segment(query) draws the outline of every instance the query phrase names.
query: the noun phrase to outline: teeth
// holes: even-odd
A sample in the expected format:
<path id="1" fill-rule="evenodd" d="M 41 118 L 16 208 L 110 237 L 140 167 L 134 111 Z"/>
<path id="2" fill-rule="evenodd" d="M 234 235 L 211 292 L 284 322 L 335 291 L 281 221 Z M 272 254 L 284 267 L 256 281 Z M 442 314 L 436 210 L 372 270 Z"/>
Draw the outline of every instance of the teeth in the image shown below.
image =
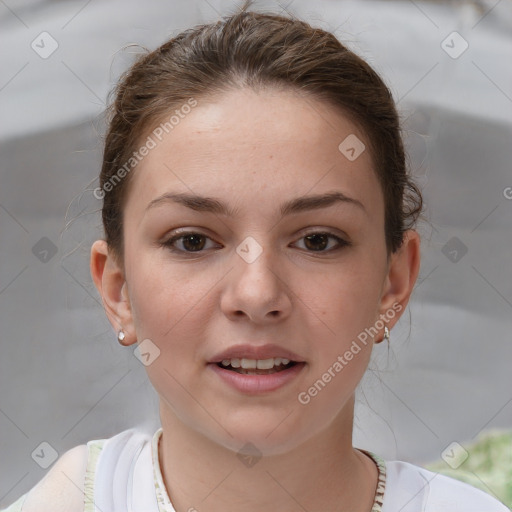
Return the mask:
<path id="1" fill-rule="evenodd" d="M 241 358 L 240 364 L 243 369 L 255 369 L 257 366 L 258 361 L 257 360 L 247 359 L 243 358 L 242 360 Z M 267 360 L 263 361 L 266 362 Z"/>
<path id="2" fill-rule="evenodd" d="M 258 360 L 242 358 L 242 359 L 235 358 L 222 360 L 222 366 L 230 366 L 234 368 L 253 369 L 270 369 L 276 366 L 289 364 L 290 360 L 285 358 L 277 358 L 272 358 L 264 360 Z"/>

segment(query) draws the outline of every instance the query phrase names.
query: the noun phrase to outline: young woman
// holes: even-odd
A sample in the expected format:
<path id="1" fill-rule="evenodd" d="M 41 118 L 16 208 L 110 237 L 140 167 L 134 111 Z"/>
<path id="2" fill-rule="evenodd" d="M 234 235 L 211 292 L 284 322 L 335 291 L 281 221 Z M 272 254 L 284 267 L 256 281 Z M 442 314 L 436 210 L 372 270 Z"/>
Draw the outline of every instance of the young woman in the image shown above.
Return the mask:
<path id="1" fill-rule="evenodd" d="M 371 67 L 329 34 L 302 21 L 245 11 L 217 22 L 187 30 L 142 58 L 121 78 L 112 107 L 97 197 L 103 199 L 104 240 L 95 241 L 91 251 L 91 273 L 119 342 L 137 352 L 160 399 L 161 428 L 151 437 L 132 428 L 107 439 L 95 440 L 66 452 L 38 485 L 6 510 L 12 511 L 191 512 L 260 511 L 419 512 L 506 512 L 506 507 L 479 489 L 406 462 L 384 460 L 377 454 L 352 446 L 354 393 L 367 367 L 373 344 L 385 340 L 407 306 L 420 267 L 420 238 L 413 228 L 422 211 L 422 195 L 407 172 L 397 113 L 389 90 Z"/>

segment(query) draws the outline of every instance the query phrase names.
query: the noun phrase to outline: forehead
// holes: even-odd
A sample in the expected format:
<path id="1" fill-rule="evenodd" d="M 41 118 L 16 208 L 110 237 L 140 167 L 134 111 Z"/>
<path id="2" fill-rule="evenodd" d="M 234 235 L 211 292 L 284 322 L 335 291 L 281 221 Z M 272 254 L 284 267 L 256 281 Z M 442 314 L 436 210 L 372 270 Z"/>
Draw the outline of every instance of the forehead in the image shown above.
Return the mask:
<path id="1" fill-rule="evenodd" d="M 369 150 L 364 150 L 357 159 L 351 161 L 338 149 L 341 142 L 352 136 L 364 142 L 365 135 L 346 117 L 327 103 L 291 91 L 271 90 L 256 92 L 249 88 L 227 92 L 214 97 L 196 99 L 198 104 L 185 115 L 181 115 L 176 123 L 158 138 L 154 130 L 142 138 L 142 143 L 151 137 L 155 145 L 137 165 L 126 207 L 128 215 L 141 218 L 147 205 L 157 196 L 169 191 L 193 193 L 221 197 L 250 206 L 262 206 L 260 194 L 275 203 L 276 209 L 284 200 L 311 192 L 317 193 L 335 188 L 362 201 L 369 214 L 380 215 L 381 202 L 379 185 L 373 170 Z"/>

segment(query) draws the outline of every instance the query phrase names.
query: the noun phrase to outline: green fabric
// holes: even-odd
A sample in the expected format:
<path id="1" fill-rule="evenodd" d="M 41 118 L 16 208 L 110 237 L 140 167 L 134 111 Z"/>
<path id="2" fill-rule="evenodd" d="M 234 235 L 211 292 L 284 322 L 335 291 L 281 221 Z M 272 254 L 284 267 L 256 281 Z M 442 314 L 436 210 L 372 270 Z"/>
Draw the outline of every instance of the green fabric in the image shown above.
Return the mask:
<path id="1" fill-rule="evenodd" d="M 87 443 L 88 449 L 88 459 L 87 463 L 84 487 L 84 512 L 95 512 L 96 508 L 94 501 L 94 484 L 96 469 L 100 453 L 105 443 L 105 438 L 100 440 L 92 440 Z"/>
<path id="2" fill-rule="evenodd" d="M 22 506 L 28 493 L 26 493 L 8 507 L 5 509 L 1 509 L 0 512 L 21 512 L 22 510 Z"/>
<path id="3" fill-rule="evenodd" d="M 469 453 L 467 458 L 458 468 L 453 468 L 441 459 L 423 466 L 427 469 L 462 481 L 493 495 L 508 507 L 512 508 L 512 430 L 490 430 L 479 435 L 475 442 L 466 444 L 458 443 Z"/>

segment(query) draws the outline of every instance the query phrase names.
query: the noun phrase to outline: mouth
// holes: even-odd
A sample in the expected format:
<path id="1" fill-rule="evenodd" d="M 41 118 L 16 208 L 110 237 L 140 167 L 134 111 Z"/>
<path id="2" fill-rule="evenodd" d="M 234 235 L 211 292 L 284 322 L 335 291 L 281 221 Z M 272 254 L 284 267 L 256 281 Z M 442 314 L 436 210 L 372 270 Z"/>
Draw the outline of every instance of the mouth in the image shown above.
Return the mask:
<path id="1" fill-rule="evenodd" d="M 300 363 L 284 358 L 278 358 L 280 357 L 260 360 L 241 358 L 243 359 L 235 358 L 222 360 L 221 362 L 215 363 L 221 369 L 235 372 L 240 374 L 251 375 L 269 375 L 287 370 Z"/>
<path id="2" fill-rule="evenodd" d="M 306 363 L 302 362 L 291 361 L 274 364 L 269 368 L 258 368 L 257 366 L 253 368 L 244 368 L 241 361 L 238 368 L 236 360 L 224 360 L 220 362 L 213 362 L 208 365 L 221 382 L 237 392 L 248 396 L 261 395 L 276 391 L 289 385 L 303 374 Z M 257 360 L 256 363 L 260 361 L 267 361 L 265 360 Z M 248 360 L 250 366 L 252 361 Z M 248 366 L 245 362 L 243 365 Z"/>

